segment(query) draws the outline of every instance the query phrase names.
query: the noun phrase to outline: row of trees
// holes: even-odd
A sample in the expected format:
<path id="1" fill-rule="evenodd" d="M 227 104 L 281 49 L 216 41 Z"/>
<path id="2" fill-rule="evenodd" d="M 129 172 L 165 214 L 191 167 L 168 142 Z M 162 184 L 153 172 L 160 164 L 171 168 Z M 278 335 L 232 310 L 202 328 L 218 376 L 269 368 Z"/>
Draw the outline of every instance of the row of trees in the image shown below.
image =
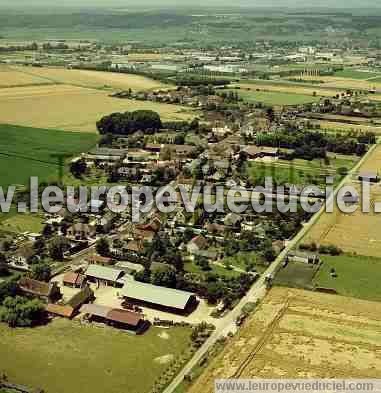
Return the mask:
<path id="1" fill-rule="evenodd" d="M 348 135 L 342 135 L 324 134 L 320 132 L 304 131 L 287 129 L 273 134 L 261 133 L 257 135 L 256 142 L 259 145 L 295 149 L 294 153 L 294 157 L 308 159 L 321 158 L 325 158 L 328 151 L 340 154 L 355 154 L 361 156 L 366 152 L 367 148 L 365 143 L 372 142 L 374 139 L 371 134 L 354 138 L 348 137 Z"/>

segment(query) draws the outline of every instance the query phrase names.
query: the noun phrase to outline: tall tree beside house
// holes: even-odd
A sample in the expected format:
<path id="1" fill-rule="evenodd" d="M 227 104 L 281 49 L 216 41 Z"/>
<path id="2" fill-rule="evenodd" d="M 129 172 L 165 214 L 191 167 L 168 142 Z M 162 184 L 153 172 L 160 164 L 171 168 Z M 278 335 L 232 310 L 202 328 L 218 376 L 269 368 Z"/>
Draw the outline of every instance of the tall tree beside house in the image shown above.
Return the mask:
<path id="1" fill-rule="evenodd" d="M 68 250 L 69 244 L 67 239 L 61 236 L 57 236 L 50 242 L 49 247 L 49 257 L 56 261 L 63 261 L 64 259 L 64 252 Z"/>
<path id="2" fill-rule="evenodd" d="M 80 179 L 86 173 L 87 167 L 86 162 L 84 159 L 80 159 L 71 163 L 70 167 L 70 171 L 75 178 Z"/>
<path id="3" fill-rule="evenodd" d="M 99 239 L 96 244 L 96 250 L 99 255 L 106 257 L 110 255 L 110 246 L 108 240 L 105 238 L 103 237 Z"/>
<path id="4" fill-rule="evenodd" d="M 0 305 L 4 300 L 4 299 L 8 297 L 12 297 L 16 296 L 18 288 L 18 284 L 17 284 L 20 277 L 16 275 L 2 282 L 0 282 Z"/>
<path id="5" fill-rule="evenodd" d="M 40 281 L 48 282 L 50 280 L 51 274 L 51 269 L 49 264 L 45 262 L 43 262 L 36 264 L 32 265 L 30 274 L 33 279 Z"/>
<path id="6" fill-rule="evenodd" d="M 7 265 L 7 260 L 4 254 L 2 253 L 0 253 L 0 277 L 6 276 L 10 273 L 9 272 Z"/>

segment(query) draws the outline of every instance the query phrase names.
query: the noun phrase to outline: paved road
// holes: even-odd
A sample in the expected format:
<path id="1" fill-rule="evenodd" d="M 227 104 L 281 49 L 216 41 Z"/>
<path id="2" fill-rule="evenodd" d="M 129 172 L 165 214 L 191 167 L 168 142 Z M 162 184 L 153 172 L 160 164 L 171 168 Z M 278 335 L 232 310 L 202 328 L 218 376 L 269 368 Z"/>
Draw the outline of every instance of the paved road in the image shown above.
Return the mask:
<path id="1" fill-rule="evenodd" d="M 325 211 L 325 204 L 311 219 L 292 240 L 288 243 L 286 247 L 276 259 L 253 285 L 247 294 L 232 311 L 223 318 L 219 320 L 216 329 L 213 333 L 200 349 L 196 352 L 192 358 L 172 382 L 162 393 L 173 393 L 178 386 L 206 354 L 218 340 L 236 329 L 235 321 L 241 313 L 243 307 L 246 303 L 258 300 L 262 300 L 266 294 L 266 277 L 275 273 L 280 267 L 285 257 L 303 238 L 319 219 Z M 355 166 L 340 183 L 336 188 L 333 194 L 327 199 L 326 203 L 330 203 L 336 197 L 338 192 L 342 186 L 351 181 L 353 176 L 357 173 L 360 167 L 378 145 L 374 145 L 360 161 Z"/>

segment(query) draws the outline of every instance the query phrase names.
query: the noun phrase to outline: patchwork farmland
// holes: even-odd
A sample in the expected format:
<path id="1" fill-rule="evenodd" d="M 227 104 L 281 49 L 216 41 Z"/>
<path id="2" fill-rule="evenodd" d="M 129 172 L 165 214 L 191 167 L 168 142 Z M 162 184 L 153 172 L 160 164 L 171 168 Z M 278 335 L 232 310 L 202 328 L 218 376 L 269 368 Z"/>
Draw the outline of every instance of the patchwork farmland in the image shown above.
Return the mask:
<path id="1" fill-rule="evenodd" d="M 214 388 L 214 380 L 220 378 L 316 378 L 377 378 L 381 367 L 381 305 L 377 303 L 345 298 L 338 296 L 285 288 L 273 288 L 257 311 L 225 349 L 210 365 L 204 373 L 190 389 L 188 393 L 212 393 Z"/>

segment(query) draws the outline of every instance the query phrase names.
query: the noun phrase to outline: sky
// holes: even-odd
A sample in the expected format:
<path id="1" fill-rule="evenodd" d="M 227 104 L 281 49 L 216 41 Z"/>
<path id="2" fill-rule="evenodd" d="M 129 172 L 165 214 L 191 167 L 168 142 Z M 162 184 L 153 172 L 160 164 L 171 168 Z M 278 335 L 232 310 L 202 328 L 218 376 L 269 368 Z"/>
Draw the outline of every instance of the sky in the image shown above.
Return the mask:
<path id="1" fill-rule="evenodd" d="M 317 3 L 316 0 L 223 0 L 139 0 L 139 3 L 135 0 L 65 0 L 61 3 L 68 7 L 84 7 L 88 8 L 94 6 L 108 8 L 117 7 L 136 8 L 137 3 L 142 7 L 153 7 L 157 8 L 166 7 L 189 7 L 193 8 L 200 7 L 230 7 L 234 6 L 255 7 L 291 7 L 289 8 L 313 6 L 339 8 L 348 8 L 352 7 L 357 8 L 365 8 L 381 7 L 380 0 L 319 0 Z M 52 0 L 0 0 L 0 6 L 13 7 L 22 7 L 45 6 L 52 8 L 59 3 Z"/>

